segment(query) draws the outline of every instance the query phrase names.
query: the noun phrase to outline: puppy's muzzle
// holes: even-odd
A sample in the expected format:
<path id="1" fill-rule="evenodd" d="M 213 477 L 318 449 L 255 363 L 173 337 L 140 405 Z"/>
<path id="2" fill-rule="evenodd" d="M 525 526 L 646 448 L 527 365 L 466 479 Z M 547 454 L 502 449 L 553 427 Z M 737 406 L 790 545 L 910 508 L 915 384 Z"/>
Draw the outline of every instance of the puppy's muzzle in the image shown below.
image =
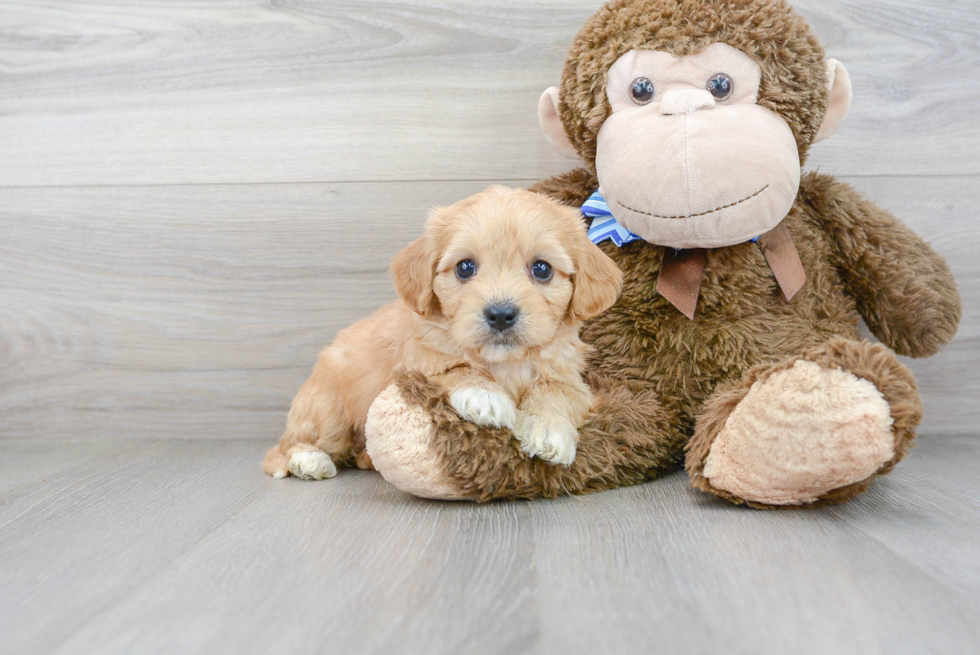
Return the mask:
<path id="1" fill-rule="evenodd" d="M 495 303 L 485 307 L 484 313 L 487 323 L 491 329 L 499 333 L 503 333 L 513 327 L 516 323 L 520 313 L 518 307 L 513 303 Z"/>

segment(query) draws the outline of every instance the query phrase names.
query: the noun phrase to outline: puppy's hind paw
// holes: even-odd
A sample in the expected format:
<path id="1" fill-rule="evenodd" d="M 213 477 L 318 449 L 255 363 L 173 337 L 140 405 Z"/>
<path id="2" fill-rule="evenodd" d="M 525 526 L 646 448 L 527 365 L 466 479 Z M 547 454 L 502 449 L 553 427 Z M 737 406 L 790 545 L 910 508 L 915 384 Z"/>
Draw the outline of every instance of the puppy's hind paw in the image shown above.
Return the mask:
<path id="1" fill-rule="evenodd" d="M 530 456 L 535 457 L 554 464 L 569 466 L 573 463 L 576 455 L 576 448 L 577 430 L 570 422 L 560 421 L 550 421 L 542 417 L 521 412 L 513 432 L 521 445 L 522 450 Z"/>
<path id="2" fill-rule="evenodd" d="M 511 398 L 501 393 L 479 388 L 463 388 L 453 392 L 450 397 L 450 403 L 461 418 L 481 426 L 487 426 L 513 428 L 516 417 L 516 405 Z"/>
<path id="3" fill-rule="evenodd" d="M 295 477 L 311 480 L 320 480 L 334 477 L 337 473 L 336 465 L 324 451 L 309 449 L 291 451 L 287 468 L 289 473 Z M 277 471 L 274 477 L 280 477 Z"/>

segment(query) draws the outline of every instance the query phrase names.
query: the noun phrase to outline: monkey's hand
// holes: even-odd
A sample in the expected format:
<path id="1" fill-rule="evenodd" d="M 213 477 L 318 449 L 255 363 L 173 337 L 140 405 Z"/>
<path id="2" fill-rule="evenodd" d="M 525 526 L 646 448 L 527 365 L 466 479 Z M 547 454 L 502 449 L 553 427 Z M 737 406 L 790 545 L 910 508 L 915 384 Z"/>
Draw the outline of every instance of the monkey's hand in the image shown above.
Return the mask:
<path id="1" fill-rule="evenodd" d="M 936 353 L 955 336 L 962 312 L 960 299 L 954 278 L 945 260 L 916 234 L 892 215 L 861 196 L 851 187 L 829 176 L 810 173 L 802 178 L 800 198 L 811 207 L 812 217 L 829 237 L 838 258 L 837 265 L 849 294 L 855 299 L 858 310 L 875 336 L 899 354 L 914 357 L 925 357 Z"/>

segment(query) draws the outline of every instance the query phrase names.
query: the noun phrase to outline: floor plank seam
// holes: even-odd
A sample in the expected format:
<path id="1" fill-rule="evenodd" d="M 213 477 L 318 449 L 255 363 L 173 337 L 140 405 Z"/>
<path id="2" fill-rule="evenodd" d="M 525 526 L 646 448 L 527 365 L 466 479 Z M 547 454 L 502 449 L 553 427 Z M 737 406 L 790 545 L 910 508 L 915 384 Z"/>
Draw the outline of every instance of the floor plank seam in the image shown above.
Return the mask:
<path id="1" fill-rule="evenodd" d="M 920 572 L 927 576 L 932 582 L 958 598 L 967 606 L 976 605 L 976 601 L 969 598 L 962 590 L 955 588 L 926 568 L 919 562 L 905 553 L 896 549 L 886 540 L 866 529 L 862 521 L 847 518 L 845 514 L 847 508 L 827 508 L 832 510 L 834 518 L 845 520 L 846 524 L 854 527 L 877 544 L 886 548 L 889 553 L 907 563 Z"/>
<path id="2" fill-rule="evenodd" d="M 176 562 L 185 557 L 194 550 L 218 530 L 243 514 L 246 509 L 263 493 L 264 489 L 255 489 L 242 500 L 237 508 L 225 518 L 214 524 L 193 541 L 182 547 L 170 557 L 138 580 L 134 581 L 128 588 L 117 592 L 112 599 L 92 613 L 59 643 L 59 648 L 68 642 L 77 634 L 100 617 L 114 608 L 123 604 L 143 586 L 150 583 L 172 566 Z"/>

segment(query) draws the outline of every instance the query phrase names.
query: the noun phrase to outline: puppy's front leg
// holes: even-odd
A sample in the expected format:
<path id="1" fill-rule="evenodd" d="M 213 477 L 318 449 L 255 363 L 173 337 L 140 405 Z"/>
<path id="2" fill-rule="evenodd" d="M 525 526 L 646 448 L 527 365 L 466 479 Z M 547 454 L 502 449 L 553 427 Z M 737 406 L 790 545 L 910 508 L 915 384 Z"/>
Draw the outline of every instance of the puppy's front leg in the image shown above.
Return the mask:
<path id="1" fill-rule="evenodd" d="M 513 431 L 523 450 L 529 455 L 556 464 L 570 466 L 575 459 L 578 431 L 591 407 L 592 399 L 591 393 L 585 384 L 571 385 L 555 381 L 540 381 L 530 387 L 521 402 L 517 415 L 517 421 Z"/>
<path id="2" fill-rule="evenodd" d="M 481 426 L 503 427 L 513 429 L 517 412 L 515 402 L 502 387 L 494 382 L 467 370 L 468 371 L 454 371 L 434 378 L 449 392 L 451 404 L 461 418 Z"/>

